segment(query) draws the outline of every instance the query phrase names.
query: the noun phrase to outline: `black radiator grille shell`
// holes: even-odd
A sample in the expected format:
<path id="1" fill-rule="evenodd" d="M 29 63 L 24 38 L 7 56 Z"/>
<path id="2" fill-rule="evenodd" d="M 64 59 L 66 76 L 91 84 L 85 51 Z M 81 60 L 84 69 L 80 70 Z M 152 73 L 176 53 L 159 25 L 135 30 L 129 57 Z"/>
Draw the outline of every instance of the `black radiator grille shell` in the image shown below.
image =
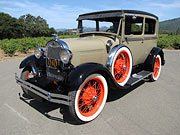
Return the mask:
<path id="1" fill-rule="evenodd" d="M 63 49 L 61 44 L 53 40 L 49 42 L 46 47 L 47 54 L 46 55 L 47 59 L 46 57 L 46 69 L 47 77 L 54 80 L 63 81 L 64 77 L 63 77 L 61 72 L 60 69 L 61 69 L 60 66 L 60 54 L 62 49 Z M 48 63 L 48 59 L 53 59 L 58 60 L 58 67 L 57 69 L 52 67 L 49 67 L 47 61 Z"/>

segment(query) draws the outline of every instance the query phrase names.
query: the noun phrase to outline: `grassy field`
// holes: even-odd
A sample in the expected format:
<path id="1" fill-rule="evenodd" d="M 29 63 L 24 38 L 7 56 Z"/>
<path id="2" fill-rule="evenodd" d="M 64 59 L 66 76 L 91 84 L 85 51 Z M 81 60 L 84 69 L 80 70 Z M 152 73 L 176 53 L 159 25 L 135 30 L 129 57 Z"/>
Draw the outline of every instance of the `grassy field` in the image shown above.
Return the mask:
<path id="1" fill-rule="evenodd" d="M 47 43 L 49 41 L 54 38 L 52 37 L 38 37 L 36 38 L 29 38 L 13 39 L 8 39 L 0 40 L 0 47 L 4 52 L 10 56 L 13 56 L 16 51 L 18 51 L 22 53 L 26 53 L 27 51 L 36 47 L 37 46 L 39 46 L 44 47 Z M 59 36 L 60 39 L 69 38 L 75 38 L 79 36 L 73 35 L 65 35 L 63 36 Z"/>
<path id="2" fill-rule="evenodd" d="M 180 35 L 173 35 L 163 34 L 159 34 L 158 39 L 158 46 L 162 48 L 169 48 L 180 49 Z"/>
<path id="3" fill-rule="evenodd" d="M 23 53 L 27 53 L 27 51 L 34 48 L 38 45 L 39 46 L 44 47 L 49 40 L 53 39 L 53 37 L 40 37 L 36 38 L 30 38 L 12 39 L 8 39 L 0 40 L 0 47 L 4 52 L 10 56 L 13 56 L 16 51 Z M 159 34 L 158 41 L 158 46 L 162 48 L 169 48 L 180 49 L 180 35 L 173 35 L 163 34 Z M 65 35 L 63 36 L 59 36 L 60 39 L 69 38 L 75 38 L 79 36 L 75 35 Z"/>

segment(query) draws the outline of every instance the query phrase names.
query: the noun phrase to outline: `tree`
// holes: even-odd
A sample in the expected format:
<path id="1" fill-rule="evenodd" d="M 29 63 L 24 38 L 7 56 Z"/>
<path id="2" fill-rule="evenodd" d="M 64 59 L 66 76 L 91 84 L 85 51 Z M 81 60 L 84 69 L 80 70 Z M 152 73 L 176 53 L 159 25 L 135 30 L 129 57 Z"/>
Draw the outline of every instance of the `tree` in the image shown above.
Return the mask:
<path id="1" fill-rule="evenodd" d="M 23 24 L 23 28 L 25 36 L 26 37 L 31 37 L 33 35 L 34 31 L 34 27 L 35 17 L 29 14 L 25 15 L 24 15 L 19 18 L 19 21 Z"/>
<path id="2" fill-rule="evenodd" d="M 57 33 L 56 32 L 54 28 L 49 28 L 49 26 L 46 21 L 46 20 L 39 16 L 37 17 L 35 17 L 30 14 L 20 16 L 19 19 L 12 17 L 8 14 L 0 12 L 0 39 L 9 38 L 14 38 L 31 37 L 49 36 L 52 36 L 53 33 Z"/>
<path id="3" fill-rule="evenodd" d="M 52 27 L 49 29 L 49 36 L 53 36 L 51 35 L 57 33 L 55 29 Z"/>
<path id="4" fill-rule="evenodd" d="M 39 16 L 37 17 L 35 17 L 29 14 L 25 15 L 24 15 L 19 18 L 19 20 L 23 23 L 25 34 L 25 36 L 30 37 L 36 37 L 45 36 L 49 36 L 51 35 L 51 31 L 55 32 L 54 31 L 54 27 L 53 29 L 49 29 L 49 25 L 47 24 L 46 20 Z"/>
<path id="5" fill-rule="evenodd" d="M 9 38 L 9 39 L 12 38 L 19 38 L 23 37 L 23 32 L 24 34 L 23 27 L 23 26 L 21 22 L 15 18 L 12 17 L 8 14 L 7 14 L 0 12 L 0 39 Z"/>

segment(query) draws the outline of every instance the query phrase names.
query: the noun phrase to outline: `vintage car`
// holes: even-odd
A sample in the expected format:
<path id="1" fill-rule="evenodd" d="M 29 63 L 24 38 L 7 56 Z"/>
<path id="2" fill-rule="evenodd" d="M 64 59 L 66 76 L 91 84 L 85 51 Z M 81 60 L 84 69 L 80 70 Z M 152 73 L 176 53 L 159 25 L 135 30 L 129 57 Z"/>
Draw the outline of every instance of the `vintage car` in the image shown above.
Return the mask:
<path id="1" fill-rule="evenodd" d="M 79 38 L 71 39 L 67 39 L 59 40 L 57 34 L 54 39 L 48 42 L 45 48 L 37 47 L 34 54 L 28 57 L 22 61 L 19 67 L 22 71 L 20 78 L 15 74 L 16 81 L 22 88 L 24 93 L 38 100 L 46 100 L 54 103 L 66 105 L 69 107 L 69 111 L 73 119 L 80 123 L 86 123 L 96 118 L 101 112 L 106 102 L 108 91 L 115 89 L 119 91 L 129 88 L 145 78 L 149 78 L 151 81 L 155 81 L 159 78 L 161 70 L 161 66 L 165 64 L 163 49 L 157 47 L 158 25 L 158 17 L 150 13 L 141 11 L 127 10 L 113 10 L 109 11 L 105 11 L 83 14 L 78 16 L 78 28 Z"/>

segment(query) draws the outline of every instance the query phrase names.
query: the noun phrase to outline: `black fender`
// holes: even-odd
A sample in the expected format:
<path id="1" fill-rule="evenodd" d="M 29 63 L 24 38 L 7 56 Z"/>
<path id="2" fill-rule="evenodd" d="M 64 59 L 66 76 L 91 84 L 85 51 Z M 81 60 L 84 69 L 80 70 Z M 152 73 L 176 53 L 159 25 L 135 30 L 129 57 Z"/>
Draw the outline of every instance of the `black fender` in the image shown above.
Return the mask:
<path id="1" fill-rule="evenodd" d="M 36 59 L 35 55 L 30 55 L 32 56 L 29 56 L 22 61 L 19 66 L 20 69 L 27 67 L 30 67 L 31 68 L 33 73 L 36 74 L 38 74 L 38 71 L 35 63 L 37 62 L 37 57 Z"/>
<path id="2" fill-rule="evenodd" d="M 100 74 L 104 77 L 105 77 L 106 80 L 108 84 L 108 88 L 110 86 L 115 88 L 119 87 L 117 88 L 124 88 L 120 86 L 119 86 L 114 79 L 111 73 L 107 67 L 101 64 L 95 63 L 84 63 L 86 64 L 82 64 L 78 66 L 73 70 L 69 73 L 67 78 L 66 85 L 68 86 L 69 90 L 69 91 L 76 90 L 79 88 L 79 87 L 84 81 L 88 76 L 94 73 L 96 73 Z"/>
<path id="3" fill-rule="evenodd" d="M 164 65 L 165 64 L 164 53 L 162 49 L 163 48 L 158 47 L 154 47 L 151 51 L 147 58 L 146 59 L 144 65 L 145 65 L 145 69 L 149 71 L 152 71 L 153 73 L 154 67 L 154 63 L 157 55 L 159 54 L 161 57 L 161 64 Z"/>
<path id="4" fill-rule="evenodd" d="M 128 48 L 131 54 L 132 58 L 132 63 L 133 61 L 133 56 L 131 51 L 128 46 L 121 44 L 119 45 L 117 45 L 112 48 L 108 56 L 107 63 L 107 65 L 106 66 L 110 69 L 112 66 L 113 61 L 114 57 L 119 49 L 123 47 L 124 47 Z"/>

